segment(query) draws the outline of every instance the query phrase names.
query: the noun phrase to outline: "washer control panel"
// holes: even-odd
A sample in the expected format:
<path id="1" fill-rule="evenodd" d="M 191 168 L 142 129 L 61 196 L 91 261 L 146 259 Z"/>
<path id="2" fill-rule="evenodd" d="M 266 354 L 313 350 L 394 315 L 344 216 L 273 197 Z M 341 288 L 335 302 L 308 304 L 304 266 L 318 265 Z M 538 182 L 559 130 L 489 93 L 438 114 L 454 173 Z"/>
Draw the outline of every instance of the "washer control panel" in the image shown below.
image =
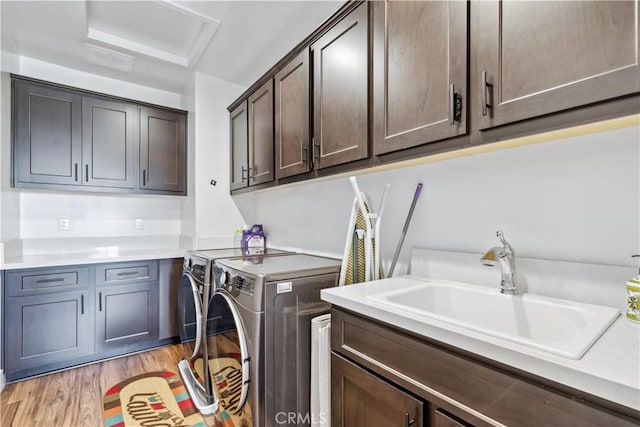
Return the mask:
<path id="1" fill-rule="evenodd" d="M 214 267 L 215 283 L 215 287 L 224 289 L 231 294 L 235 294 L 236 291 L 251 296 L 253 296 L 255 292 L 255 279 L 238 273 L 237 271 L 216 265 Z"/>
<path id="2" fill-rule="evenodd" d="M 255 291 L 255 280 L 247 277 L 238 275 L 233 278 L 235 283 L 235 288 L 239 291 L 249 295 L 253 295 Z"/>
<path id="3" fill-rule="evenodd" d="M 193 254 L 189 254 L 184 261 L 184 270 L 189 272 L 193 275 L 195 279 L 201 283 L 206 283 L 207 272 L 207 268 L 209 263 L 207 259 L 196 256 Z"/>

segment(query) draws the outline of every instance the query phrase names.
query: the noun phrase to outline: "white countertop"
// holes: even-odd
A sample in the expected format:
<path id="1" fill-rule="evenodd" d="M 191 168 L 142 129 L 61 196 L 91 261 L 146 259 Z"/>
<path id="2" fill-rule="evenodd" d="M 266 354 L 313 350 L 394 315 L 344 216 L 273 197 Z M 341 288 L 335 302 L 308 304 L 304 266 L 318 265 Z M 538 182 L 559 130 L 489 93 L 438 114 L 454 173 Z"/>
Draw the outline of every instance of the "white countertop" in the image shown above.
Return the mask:
<path id="1" fill-rule="evenodd" d="M 0 269 L 5 270 L 72 265 L 119 262 L 124 261 L 178 258 L 184 258 L 185 250 L 178 248 L 149 249 L 124 250 L 117 248 L 106 248 L 74 253 L 60 253 L 41 255 L 33 255 L 11 256 L 5 257 L 4 262 L 0 264 Z"/>
<path id="2" fill-rule="evenodd" d="M 541 351 L 469 330 L 454 332 L 455 328 L 445 328 L 437 322 L 372 301 L 367 296 L 383 291 L 409 286 L 405 278 L 420 279 L 413 276 L 400 277 L 341 287 L 321 290 L 321 298 L 332 304 L 428 338 L 436 340 L 536 375 L 640 411 L 640 325 L 628 321 L 621 315 L 595 343 L 580 360 L 574 360 Z"/>

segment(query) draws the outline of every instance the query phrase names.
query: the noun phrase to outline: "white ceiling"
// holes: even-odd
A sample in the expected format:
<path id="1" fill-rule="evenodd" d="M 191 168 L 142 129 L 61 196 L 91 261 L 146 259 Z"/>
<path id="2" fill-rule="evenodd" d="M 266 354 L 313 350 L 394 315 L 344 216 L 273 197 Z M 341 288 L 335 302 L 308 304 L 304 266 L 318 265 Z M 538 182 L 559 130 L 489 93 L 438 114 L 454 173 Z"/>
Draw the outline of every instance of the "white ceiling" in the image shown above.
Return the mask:
<path id="1" fill-rule="evenodd" d="M 249 86 L 342 5 L 344 1 L 120 1 L 20 1 L 0 0 L 2 50 L 79 70 L 174 92 L 181 93 L 193 70 L 245 86 Z"/>

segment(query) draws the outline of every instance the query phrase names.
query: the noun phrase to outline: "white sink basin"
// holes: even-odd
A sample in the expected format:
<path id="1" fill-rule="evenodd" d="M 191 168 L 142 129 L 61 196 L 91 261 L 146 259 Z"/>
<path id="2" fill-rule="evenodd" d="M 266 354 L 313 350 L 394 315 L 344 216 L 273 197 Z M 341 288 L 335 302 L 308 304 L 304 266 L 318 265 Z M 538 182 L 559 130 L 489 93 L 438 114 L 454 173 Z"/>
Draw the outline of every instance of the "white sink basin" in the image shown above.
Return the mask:
<path id="1" fill-rule="evenodd" d="M 372 301 L 403 312 L 441 321 L 450 324 L 573 359 L 579 359 L 616 318 L 620 312 L 613 308 L 528 294 L 512 296 L 501 294 L 497 286 L 495 289 L 453 281 L 424 279 L 415 285 L 397 290 L 382 292 L 366 296 Z"/>

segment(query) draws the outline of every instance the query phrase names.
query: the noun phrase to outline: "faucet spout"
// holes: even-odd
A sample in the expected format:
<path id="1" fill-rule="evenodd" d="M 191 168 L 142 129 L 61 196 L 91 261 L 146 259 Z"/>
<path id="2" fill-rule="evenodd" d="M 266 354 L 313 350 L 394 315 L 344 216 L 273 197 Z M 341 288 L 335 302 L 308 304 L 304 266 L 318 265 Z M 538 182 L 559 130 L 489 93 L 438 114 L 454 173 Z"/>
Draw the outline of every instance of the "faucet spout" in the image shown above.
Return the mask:
<path id="1" fill-rule="evenodd" d="M 501 268 L 501 281 L 500 288 L 502 294 L 517 295 L 517 286 L 515 280 L 515 253 L 512 247 L 506 240 L 502 232 L 498 230 L 497 235 L 503 245 L 502 247 L 497 246 L 490 249 L 481 257 L 480 261 L 487 266 L 495 266 L 499 265 Z"/>

